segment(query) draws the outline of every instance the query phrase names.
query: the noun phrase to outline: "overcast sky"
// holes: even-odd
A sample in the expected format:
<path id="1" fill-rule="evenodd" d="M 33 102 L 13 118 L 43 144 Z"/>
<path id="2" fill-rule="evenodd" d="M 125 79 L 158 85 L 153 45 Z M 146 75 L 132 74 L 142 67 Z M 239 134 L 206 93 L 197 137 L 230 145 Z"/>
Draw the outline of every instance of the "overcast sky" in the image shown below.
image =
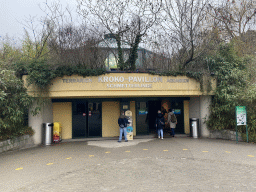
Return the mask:
<path id="1" fill-rule="evenodd" d="M 25 26 L 21 23 L 25 23 L 26 18 L 28 18 L 31 16 L 35 16 L 39 18 L 44 15 L 44 12 L 40 9 L 39 4 L 43 7 L 46 0 L 0 0 L 0 43 L 4 41 L 4 37 L 8 34 L 8 35 L 13 41 L 18 40 L 18 39 L 23 37 L 24 33 L 24 28 Z M 47 0 L 48 4 L 55 2 L 59 2 L 64 6 L 62 7 L 66 7 L 67 5 L 75 11 L 76 9 L 76 0 L 59 0 L 61 1 L 53 0 Z"/>

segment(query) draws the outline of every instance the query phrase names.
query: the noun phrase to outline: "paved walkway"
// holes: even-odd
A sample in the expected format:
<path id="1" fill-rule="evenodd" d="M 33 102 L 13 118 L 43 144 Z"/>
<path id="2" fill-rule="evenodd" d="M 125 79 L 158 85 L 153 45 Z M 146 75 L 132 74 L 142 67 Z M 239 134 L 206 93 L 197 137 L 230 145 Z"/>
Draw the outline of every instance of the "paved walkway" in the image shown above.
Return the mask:
<path id="1" fill-rule="evenodd" d="M 109 139 L 91 139 L 75 141 L 67 141 L 51 146 L 41 146 L 34 148 L 0 154 L 0 191 L 24 191 L 28 192 L 33 191 L 82 191 L 148 191 L 221 191 L 256 191 L 256 144 L 241 143 L 237 144 L 233 141 L 210 139 L 194 139 L 180 136 L 175 138 L 166 137 L 162 140 L 154 137 L 152 135 L 141 138 L 137 138 L 132 141 L 118 143 L 117 138 Z"/>

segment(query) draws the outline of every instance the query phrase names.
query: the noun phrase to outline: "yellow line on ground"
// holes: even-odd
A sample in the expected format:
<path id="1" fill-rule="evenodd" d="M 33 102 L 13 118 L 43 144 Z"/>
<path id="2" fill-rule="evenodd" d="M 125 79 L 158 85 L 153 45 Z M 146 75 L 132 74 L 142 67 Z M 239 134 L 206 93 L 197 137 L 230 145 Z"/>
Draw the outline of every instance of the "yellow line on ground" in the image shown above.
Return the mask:
<path id="1" fill-rule="evenodd" d="M 94 155 L 89 155 L 89 157 L 94 157 Z"/>
<path id="2" fill-rule="evenodd" d="M 127 152 L 131 152 L 129 151 L 124 151 Z"/>
<path id="3" fill-rule="evenodd" d="M 255 157 L 252 155 L 247 155 L 250 157 Z"/>
<path id="4" fill-rule="evenodd" d="M 48 165 L 52 165 L 54 163 L 47 163 L 49 164 L 45 164 Z"/>
<path id="5" fill-rule="evenodd" d="M 104 153 L 112 153 L 108 151 L 106 152 Z"/>
<path id="6" fill-rule="evenodd" d="M 22 170 L 24 168 L 22 167 L 18 168 L 14 170 Z"/>
<path id="7" fill-rule="evenodd" d="M 147 149 L 142 149 L 145 150 L 149 150 Z"/>
<path id="8" fill-rule="evenodd" d="M 162 150 L 165 151 L 169 151 L 167 150 Z"/>
<path id="9" fill-rule="evenodd" d="M 187 149 L 182 149 L 185 150 L 189 150 Z"/>
<path id="10" fill-rule="evenodd" d="M 229 153 L 230 153 L 232 152 L 226 151 L 224 152 Z"/>
<path id="11" fill-rule="evenodd" d="M 204 152 L 209 152 L 207 151 L 201 151 Z"/>
<path id="12" fill-rule="evenodd" d="M 69 158 L 65 158 L 67 159 L 71 159 L 71 157 L 67 157 Z"/>

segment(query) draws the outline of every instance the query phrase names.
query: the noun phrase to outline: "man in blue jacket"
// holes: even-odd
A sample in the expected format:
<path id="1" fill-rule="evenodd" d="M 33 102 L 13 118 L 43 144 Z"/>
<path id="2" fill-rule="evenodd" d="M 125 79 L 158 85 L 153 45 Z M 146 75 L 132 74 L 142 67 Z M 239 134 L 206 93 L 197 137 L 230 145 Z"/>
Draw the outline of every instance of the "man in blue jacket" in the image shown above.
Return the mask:
<path id="1" fill-rule="evenodd" d="M 124 116 L 124 112 L 122 112 L 118 120 L 118 122 L 120 129 L 120 134 L 118 142 L 121 142 L 122 138 L 123 133 L 124 134 L 125 140 L 125 142 L 128 142 L 127 137 L 127 131 L 128 119 Z"/>

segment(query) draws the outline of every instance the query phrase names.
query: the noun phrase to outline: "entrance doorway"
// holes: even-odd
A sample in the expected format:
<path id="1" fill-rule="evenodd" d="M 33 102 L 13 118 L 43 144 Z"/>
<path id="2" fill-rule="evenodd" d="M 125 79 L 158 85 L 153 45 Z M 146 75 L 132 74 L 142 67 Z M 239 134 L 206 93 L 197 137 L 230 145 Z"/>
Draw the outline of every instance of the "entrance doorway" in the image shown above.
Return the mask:
<path id="1" fill-rule="evenodd" d="M 178 123 L 176 126 L 175 133 L 182 134 L 184 134 L 184 114 L 183 103 L 183 99 L 179 98 L 166 98 L 168 99 L 150 100 L 141 102 L 136 102 L 137 113 L 136 120 L 136 133 L 139 134 L 143 134 L 156 133 L 155 121 L 157 116 L 157 111 L 160 110 L 163 114 L 165 118 L 166 122 L 168 118 L 168 111 L 171 107 L 173 109 L 175 114 L 177 118 Z M 165 133 L 166 132 L 170 132 L 170 128 L 166 125 L 164 128 Z"/>
<path id="2" fill-rule="evenodd" d="M 161 101 L 159 100 L 155 100 L 157 101 L 146 101 L 136 102 L 136 115 L 137 113 L 136 120 L 136 134 L 144 134 L 155 133 L 156 128 L 155 127 L 155 120 L 157 116 L 157 111 L 160 110 L 161 110 Z"/>
<path id="3" fill-rule="evenodd" d="M 142 134 L 140 135 L 147 134 L 148 134 L 149 130 L 148 115 L 148 103 L 144 101 L 145 102 L 136 102 L 137 107 L 136 118 L 136 134 Z"/>
<path id="4" fill-rule="evenodd" d="M 94 136 L 101 136 L 102 134 L 102 103 L 100 102 L 89 102 L 88 105 L 88 135 L 89 137 Z"/>
<path id="5" fill-rule="evenodd" d="M 102 106 L 101 102 L 89 102 L 82 100 L 72 101 L 72 138 L 79 138 L 90 137 L 101 136 L 102 134 Z"/>
<path id="6" fill-rule="evenodd" d="M 183 107 L 184 109 L 183 102 L 184 101 L 180 101 L 174 100 L 172 101 L 171 102 L 171 108 L 173 109 L 177 119 L 177 123 L 178 122 L 175 129 L 175 133 L 180 134 L 184 134 L 184 112 Z"/>
<path id="7" fill-rule="evenodd" d="M 160 110 L 161 110 L 161 101 L 159 100 L 155 101 L 148 101 L 148 115 L 149 131 L 151 133 L 155 133 L 156 129 L 155 125 L 155 121 L 157 116 L 157 111 Z"/>
<path id="8" fill-rule="evenodd" d="M 72 137 L 75 138 L 87 137 L 88 130 L 87 129 L 87 103 L 83 101 L 75 101 L 77 102 L 72 102 Z"/>

